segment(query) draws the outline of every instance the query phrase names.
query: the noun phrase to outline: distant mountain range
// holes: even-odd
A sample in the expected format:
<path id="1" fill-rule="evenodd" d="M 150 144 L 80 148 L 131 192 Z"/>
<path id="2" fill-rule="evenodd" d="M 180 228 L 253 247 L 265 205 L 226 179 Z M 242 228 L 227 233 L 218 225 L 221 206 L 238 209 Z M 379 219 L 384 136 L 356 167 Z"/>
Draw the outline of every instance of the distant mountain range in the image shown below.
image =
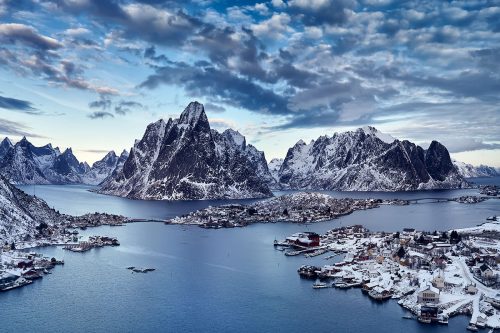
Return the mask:
<path id="1" fill-rule="evenodd" d="M 283 188 L 296 189 L 311 189 L 357 191 L 399 191 L 465 187 L 469 185 L 459 173 L 453 164 L 446 148 L 434 140 L 426 150 L 406 140 L 401 141 L 380 132 L 372 127 L 366 127 L 343 133 L 335 133 L 332 137 L 322 136 L 307 144 L 301 140 L 290 149 L 277 172 L 276 160 L 272 168 L 279 185 Z"/>
<path id="2" fill-rule="evenodd" d="M 452 160 L 445 146 L 434 140 L 427 149 L 405 140 L 400 141 L 371 127 L 320 137 L 307 144 L 301 140 L 289 149 L 285 159 L 274 159 L 267 163 L 264 153 L 246 142 L 245 136 L 231 129 L 219 132 L 211 128 L 202 104 L 193 101 L 187 106 L 178 119 L 160 120 L 148 126 L 141 140 L 137 140 L 129 153 L 124 150 L 118 157 L 113 150 L 90 167 L 86 162 L 79 162 L 70 148 L 63 152 L 49 144 L 37 148 L 25 138 L 14 144 L 6 137 L 0 144 L 0 174 L 13 184 L 85 184 L 100 185 L 97 191 L 101 193 L 140 199 L 160 199 L 171 200 L 194 199 L 249 198 L 272 196 L 271 189 L 370 191 L 399 191 L 450 188 L 460 188 L 469 186 L 464 178 L 500 176 L 499 170 L 483 165 L 478 167 Z"/>
<path id="3" fill-rule="evenodd" d="M 118 159 L 114 152 L 110 152 L 100 161 L 94 163 L 91 168 L 86 162 L 79 162 L 70 148 L 61 153 L 58 147 L 54 148 L 50 144 L 40 147 L 35 147 L 25 137 L 14 145 L 7 137 L 0 144 L 0 174 L 14 184 L 77 184 L 81 183 L 97 185 L 112 173 L 121 160 L 122 163 L 126 158 L 128 154 L 124 151 Z"/>
<path id="4" fill-rule="evenodd" d="M 193 101 L 187 106 L 178 119 L 160 120 L 148 126 L 142 139 L 137 141 L 131 149 L 128 157 L 122 167 L 103 183 L 99 193 L 142 199 L 160 199 L 169 200 L 192 199 L 251 198 L 273 196 L 268 186 L 275 181 L 269 172 L 264 154 L 251 145 L 246 144 L 245 138 L 239 133 L 230 129 L 221 133 L 211 129 L 202 104 Z"/>
<path id="5" fill-rule="evenodd" d="M 453 163 L 461 175 L 466 178 L 483 177 L 493 177 L 500 176 L 500 169 L 496 169 L 496 168 L 484 165 L 476 166 L 459 161 L 453 160 Z"/>

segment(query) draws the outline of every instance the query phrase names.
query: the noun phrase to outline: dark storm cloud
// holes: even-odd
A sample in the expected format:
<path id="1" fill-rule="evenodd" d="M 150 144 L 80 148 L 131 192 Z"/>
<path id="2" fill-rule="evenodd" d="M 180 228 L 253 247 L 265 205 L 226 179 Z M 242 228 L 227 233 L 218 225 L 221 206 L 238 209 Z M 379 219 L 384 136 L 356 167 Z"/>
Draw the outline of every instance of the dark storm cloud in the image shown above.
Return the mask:
<path id="1" fill-rule="evenodd" d="M 149 76 L 139 87 L 153 89 L 162 84 L 182 86 L 189 96 L 208 96 L 216 98 L 226 104 L 244 108 L 258 113 L 283 115 L 291 112 L 288 107 L 286 98 L 275 93 L 271 90 L 264 88 L 248 79 L 239 77 L 226 70 L 220 70 L 213 67 L 201 68 L 191 66 L 185 63 L 179 63 L 175 66 L 167 66 L 158 68 L 155 74 Z"/>
<path id="2" fill-rule="evenodd" d="M 20 112 L 36 115 L 40 114 L 40 111 L 33 107 L 32 103 L 28 101 L 19 99 L 0 96 L 0 108 L 17 111 L 22 111 Z"/>
<path id="3" fill-rule="evenodd" d="M 88 118 L 93 119 L 103 119 L 108 117 L 110 118 L 114 118 L 114 116 L 112 113 L 103 111 L 99 111 L 91 113 L 88 116 Z"/>

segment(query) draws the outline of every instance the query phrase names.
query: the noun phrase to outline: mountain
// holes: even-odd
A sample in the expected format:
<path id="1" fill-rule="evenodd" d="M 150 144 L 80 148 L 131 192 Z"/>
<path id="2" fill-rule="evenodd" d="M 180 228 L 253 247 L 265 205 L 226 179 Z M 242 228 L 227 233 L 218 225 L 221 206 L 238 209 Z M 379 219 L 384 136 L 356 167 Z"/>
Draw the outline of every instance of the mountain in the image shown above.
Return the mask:
<path id="1" fill-rule="evenodd" d="M 360 191 L 403 191 L 424 189 L 459 188 L 469 185 L 457 171 L 452 162 L 446 147 L 434 140 L 426 150 L 406 140 L 401 141 L 383 133 L 372 127 L 367 127 L 344 133 L 335 133 L 332 137 L 322 136 L 308 144 L 301 140 L 290 148 L 278 172 L 278 181 L 283 188 L 298 189 L 335 190 Z"/>
<path id="2" fill-rule="evenodd" d="M 43 222 L 49 225 L 61 222 L 65 217 L 49 207 L 44 201 L 33 196 L 28 195 L 9 183 L 3 176 L 0 176 L 0 240 L 9 242 L 29 235 L 33 236 L 36 231 L 36 226 Z"/>
<path id="3" fill-rule="evenodd" d="M 465 178 L 482 177 L 493 177 L 500 176 L 500 171 L 492 167 L 484 165 L 476 166 L 459 161 L 453 160 L 453 163 L 457 170 L 460 175 Z"/>
<path id="4" fill-rule="evenodd" d="M 13 145 L 9 138 L 6 137 L 0 144 L 0 159 L 2 159 L 13 146 Z"/>
<path id="5" fill-rule="evenodd" d="M 82 183 L 87 184 L 96 185 L 100 183 L 106 178 L 110 176 L 117 166 L 123 164 L 128 155 L 125 150 L 119 158 L 114 152 L 110 152 L 101 160 L 94 163 L 91 168 L 86 162 L 79 162 L 70 148 L 61 153 L 58 147 L 54 148 L 50 144 L 40 147 L 34 147 L 25 137 L 14 145 L 6 137 L 0 144 L 0 174 L 4 175 L 12 184 L 78 184 Z"/>
<path id="6" fill-rule="evenodd" d="M 277 184 L 279 183 L 279 171 L 284 160 L 283 158 L 274 158 L 269 162 L 268 167 L 269 171 Z"/>
<path id="7" fill-rule="evenodd" d="M 178 119 L 165 121 L 162 119 L 148 126 L 142 139 L 135 142 L 123 167 L 102 183 L 100 193 L 140 199 L 163 199 L 167 200 L 196 199 L 247 198 L 273 196 L 265 179 L 273 180 L 268 171 L 264 155 L 246 143 L 243 135 L 231 130 L 220 133 L 211 129 L 202 104 L 194 101 L 187 106 Z"/>
<path id="8" fill-rule="evenodd" d="M 0 146 L 6 148 L 3 156 L 0 155 L 0 173 L 6 177 L 11 183 L 18 184 L 58 184 L 81 183 L 81 177 L 90 170 L 89 166 L 85 163 L 80 163 L 74 155 L 70 148 L 61 153 L 57 147 L 53 148 L 51 144 L 40 147 L 34 147 L 25 137 L 14 145 L 9 144 L 11 140 L 5 139 Z"/>
<path id="9" fill-rule="evenodd" d="M 117 167 L 122 168 L 123 164 L 128 156 L 128 152 L 124 150 L 119 157 L 118 157 L 114 151 L 111 151 L 104 156 L 104 158 L 94 163 L 90 169 L 82 178 L 82 182 L 86 184 L 97 185 L 101 183 L 112 174 Z"/>

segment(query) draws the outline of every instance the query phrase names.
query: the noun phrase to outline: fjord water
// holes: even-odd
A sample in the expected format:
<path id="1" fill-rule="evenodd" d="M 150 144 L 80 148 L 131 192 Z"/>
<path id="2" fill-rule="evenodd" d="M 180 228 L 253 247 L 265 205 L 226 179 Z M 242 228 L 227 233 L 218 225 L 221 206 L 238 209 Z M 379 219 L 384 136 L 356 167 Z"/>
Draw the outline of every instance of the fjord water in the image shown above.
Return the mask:
<path id="1" fill-rule="evenodd" d="M 376 209 L 360 211 L 333 221 L 305 225 L 280 223 L 256 224 L 244 228 L 208 230 L 192 226 L 178 226 L 152 222 L 130 224 L 123 227 L 101 227 L 84 231 L 84 235 L 103 234 L 119 237 L 120 247 L 96 249 L 86 253 L 73 253 L 52 247 L 40 249 L 45 255 L 64 259 L 66 263 L 63 267 L 56 267 L 51 274 L 27 287 L 0 294 L 0 324 L 4 332 L 173 332 L 188 331 L 211 332 L 302 331 L 335 332 L 450 332 L 464 331 L 468 321 L 467 316 L 454 317 L 448 326 L 426 326 L 415 321 L 402 319 L 404 312 L 395 301 L 375 303 L 355 289 L 346 291 L 336 289 L 312 290 L 312 281 L 300 279 L 295 271 L 302 264 L 325 264 L 324 256 L 308 259 L 301 257 L 287 257 L 272 248 L 272 240 L 303 230 L 322 232 L 340 225 L 362 224 L 373 230 L 400 230 L 404 227 L 431 230 L 444 230 L 458 227 L 473 226 L 484 221 L 485 217 L 500 213 L 499 200 L 490 200 L 474 205 L 452 203 L 424 203 L 407 206 L 386 206 Z M 163 219 L 222 202 L 191 201 L 185 202 L 167 202 L 137 201 L 88 193 L 88 186 L 33 186 L 23 188 L 28 192 L 35 190 L 37 195 L 62 212 L 76 214 L 98 211 L 123 214 L 131 217 Z M 402 197 L 411 198 L 454 197 L 465 194 L 475 194 L 478 190 L 460 190 L 404 193 L 332 193 L 338 196 Z M 131 273 L 126 266 L 155 267 L 157 271 L 146 274 Z"/>

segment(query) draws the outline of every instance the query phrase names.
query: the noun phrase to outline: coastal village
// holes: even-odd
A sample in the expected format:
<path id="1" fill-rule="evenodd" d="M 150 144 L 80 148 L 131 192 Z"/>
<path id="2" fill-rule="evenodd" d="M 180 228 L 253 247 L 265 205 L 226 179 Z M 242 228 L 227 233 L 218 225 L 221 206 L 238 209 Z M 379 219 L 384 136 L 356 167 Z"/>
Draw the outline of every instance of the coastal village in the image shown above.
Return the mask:
<path id="1" fill-rule="evenodd" d="M 350 214 L 355 211 L 376 208 L 382 205 L 408 205 L 409 201 L 396 199 L 392 200 L 368 199 L 334 198 L 326 194 L 311 192 L 299 192 L 293 194 L 278 196 L 248 205 L 234 204 L 206 208 L 166 221 L 165 224 L 184 224 L 197 225 L 204 228 L 221 228 L 242 227 L 253 223 L 286 222 L 303 223 L 329 220 Z"/>
<path id="2" fill-rule="evenodd" d="M 468 330 L 475 331 L 483 327 L 500 328 L 500 231 L 500 220 L 497 216 L 487 217 L 487 222 L 476 227 L 452 230 L 447 232 L 424 232 L 409 228 L 394 233 L 372 232 L 359 225 L 333 229 L 322 235 L 310 232 L 298 233 L 274 243 L 275 248 L 284 251 L 285 255 L 303 255 L 307 257 L 326 254 L 325 259 L 329 260 L 343 254 L 343 260 L 320 267 L 309 265 L 303 265 L 297 270 L 301 277 L 317 281 L 312 284 L 313 289 L 334 288 L 358 288 L 370 298 L 376 301 L 384 301 L 390 299 L 398 299 L 398 303 L 408 311 L 407 319 L 415 319 L 423 323 L 447 324 L 450 317 L 459 314 L 470 314 Z"/>
<path id="3" fill-rule="evenodd" d="M 41 223 L 35 227 L 36 231 L 34 235 L 25 235 L 22 240 L 3 243 L 0 248 L 0 291 L 6 291 L 31 284 L 34 280 L 39 279 L 48 274 L 57 265 L 63 265 L 65 261 L 54 258 L 48 258 L 39 253 L 33 252 L 28 252 L 29 249 L 47 246 L 61 246 L 66 250 L 74 252 L 85 252 L 95 248 L 106 246 L 116 246 L 121 245 L 116 238 L 103 236 L 91 236 L 84 240 L 79 235 L 78 229 L 84 230 L 88 227 L 93 227 L 102 225 L 119 226 L 128 221 L 126 217 L 102 213 L 95 213 L 76 217 L 68 216 L 66 221 L 49 225 L 45 223 Z"/>
<path id="4" fill-rule="evenodd" d="M 407 205 L 418 202 L 418 200 L 387 199 L 383 200 L 371 198 L 366 199 L 336 198 L 326 194 L 315 192 L 299 192 L 295 193 L 279 196 L 246 205 L 242 204 L 231 204 L 213 207 L 209 207 L 167 220 L 164 224 L 178 224 L 197 225 L 204 228 L 218 229 L 222 228 L 243 227 L 253 223 L 270 223 L 281 222 L 304 223 L 330 220 L 353 213 L 355 211 L 377 208 L 383 205 Z M 470 195 L 454 198 L 430 198 L 436 202 L 454 201 L 465 204 L 472 204 L 482 202 L 491 198 L 483 196 L 475 196 Z"/>

